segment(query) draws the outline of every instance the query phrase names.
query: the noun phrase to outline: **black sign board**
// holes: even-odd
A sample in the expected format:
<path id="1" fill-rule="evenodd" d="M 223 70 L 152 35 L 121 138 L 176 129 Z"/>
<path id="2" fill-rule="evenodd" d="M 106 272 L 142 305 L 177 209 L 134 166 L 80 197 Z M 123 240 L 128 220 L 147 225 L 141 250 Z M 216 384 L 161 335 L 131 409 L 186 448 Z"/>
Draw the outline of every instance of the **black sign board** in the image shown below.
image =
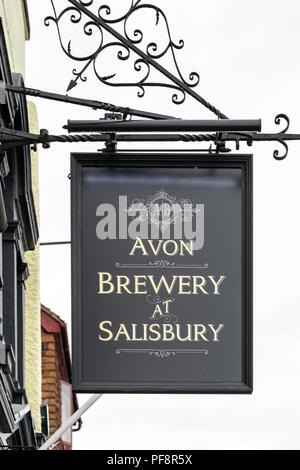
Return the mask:
<path id="1" fill-rule="evenodd" d="M 72 154 L 72 308 L 73 390 L 79 392 L 251 393 L 252 389 L 252 157 L 248 155 L 222 156 L 191 154 Z"/>

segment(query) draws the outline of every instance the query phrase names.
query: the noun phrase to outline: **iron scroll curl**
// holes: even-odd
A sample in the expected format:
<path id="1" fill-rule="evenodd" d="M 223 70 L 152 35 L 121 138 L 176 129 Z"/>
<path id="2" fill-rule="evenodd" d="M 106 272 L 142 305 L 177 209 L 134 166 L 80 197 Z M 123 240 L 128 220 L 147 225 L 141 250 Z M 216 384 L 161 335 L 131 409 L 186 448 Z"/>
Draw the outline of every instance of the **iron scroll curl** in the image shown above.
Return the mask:
<path id="1" fill-rule="evenodd" d="M 290 121 L 289 117 L 285 114 L 281 113 L 277 115 L 276 116 L 274 120 L 274 121 L 276 125 L 280 125 L 282 118 L 286 123 L 286 125 L 284 129 L 274 135 L 279 137 L 276 140 L 284 147 L 285 151 L 283 155 L 279 155 L 279 152 L 276 148 L 273 152 L 273 157 L 277 160 L 282 160 L 286 158 L 289 149 L 287 143 L 281 138 L 280 137 L 285 135 L 289 129 Z"/>

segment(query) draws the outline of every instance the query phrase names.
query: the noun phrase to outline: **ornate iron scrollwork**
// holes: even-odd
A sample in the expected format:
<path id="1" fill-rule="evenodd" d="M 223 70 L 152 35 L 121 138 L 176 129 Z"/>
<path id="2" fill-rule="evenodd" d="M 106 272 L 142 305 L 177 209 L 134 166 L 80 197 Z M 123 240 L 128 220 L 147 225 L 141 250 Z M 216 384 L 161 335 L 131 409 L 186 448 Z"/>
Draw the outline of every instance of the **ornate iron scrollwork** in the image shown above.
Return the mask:
<path id="1" fill-rule="evenodd" d="M 111 6 L 104 4 L 96 6 L 96 0 L 78 0 L 83 7 L 96 7 L 98 18 L 107 24 L 121 27 L 125 39 L 135 45 L 142 47 L 147 58 L 135 56 L 134 52 L 123 42 L 116 40 L 109 40 L 102 27 L 95 21 L 86 18 L 80 9 L 74 5 L 66 7 L 58 14 L 53 0 L 51 0 L 54 16 L 47 16 L 44 21 L 47 27 L 53 21 L 56 26 L 61 47 L 64 52 L 70 59 L 84 63 L 83 67 L 79 70 L 73 69 L 73 77 L 68 85 L 67 92 L 76 86 L 79 80 L 85 82 L 87 79 L 86 72 L 92 66 L 98 79 L 104 84 L 114 87 L 138 87 L 137 95 L 141 97 L 145 95 L 145 88 L 158 86 L 173 90 L 172 100 L 176 105 L 185 102 L 186 94 L 184 89 L 173 83 L 151 81 L 151 65 L 147 59 L 153 59 L 157 61 L 169 53 L 178 77 L 186 86 L 193 88 L 198 85 L 200 77 L 198 73 L 192 71 L 186 79 L 179 67 L 175 52 L 184 47 L 184 41 L 180 39 L 177 44 L 172 38 L 167 18 L 162 9 L 149 3 L 143 4 L 141 0 L 132 0 L 129 8 L 121 16 L 113 17 Z M 66 18 L 73 24 L 82 24 L 82 35 L 97 38 L 97 47 L 87 55 L 81 56 L 74 53 L 73 49 L 72 38 L 65 42 L 62 35 L 61 26 Z M 101 70 L 101 57 L 104 51 L 116 52 L 116 60 L 125 61 L 133 58 L 133 71 L 139 75 L 135 80 L 126 82 L 118 79 L 118 72 L 114 71 L 107 73 Z M 133 26 L 134 22 L 141 18 L 139 14 L 145 11 L 154 13 L 154 25 L 156 29 L 163 23 L 167 39 L 165 44 L 158 44 L 158 40 L 146 40 L 146 36 L 141 26 Z"/>
<path id="2" fill-rule="evenodd" d="M 274 121 L 276 125 L 280 125 L 282 118 L 286 123 L 286 125 L 284 129 L 274 135 L 275 139 L 273 139 L 278 141 L 285 149 L 285 151 L 283 155 L 279 155 L 279 152 L 276 148 L 273 153 L 273 157 L 277 160 L 282 160 L 287 157 L 288 151 L 288 147 L 287 143 L 283 140 L 284 135 L 286 134 L 289 128 L 290 122 L 289 117 L 285 114 L 281 113 L 281 114 L 276 115 Z"/>

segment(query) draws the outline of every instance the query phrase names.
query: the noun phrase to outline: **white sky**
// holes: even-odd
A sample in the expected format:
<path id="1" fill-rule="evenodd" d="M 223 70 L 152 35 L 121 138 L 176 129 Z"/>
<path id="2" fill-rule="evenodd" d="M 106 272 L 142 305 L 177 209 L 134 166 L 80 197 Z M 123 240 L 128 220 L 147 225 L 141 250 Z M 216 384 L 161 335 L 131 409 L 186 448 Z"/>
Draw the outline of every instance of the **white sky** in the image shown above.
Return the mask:
<path id="1" fill-rule="evenodd" d="M 253 147 L 254 157 L 254 392 L 252 396 L 176 395 L 104 395 L 84 417 L 82 430 L 74 435 L 74 449 L 299 449 L 300 395 L 300 329 L 299 233 L 300 229 L 299 200 L 300 143 L 291 143 L 287 160 L 278 163 L 272 157 L 274 144 L 257 144 Z M 297 0 L 278 1 L 256 0 L 247 1 L 233 0 L 188 1 L 183 3 L 169 0 L 155 2 L 167 13 L 174 40 L 185 39 L 185 48 L 177 54 L 185 76 L 195 70 L 201 74 L 197 91 L 231 118 L 262 118 L 264 132 L 279 131 L 273 121 L 276 113 L 285 112 L 291 119 L 290 132 L 300 132 L 300 32 L 299 23 L 300 5 Z M 69 155 L 71 151 L 96 151 L 100 144 L 53 144 L 50 150 L 40 149 L 40 179 L 41 241 L 70 240 Z M 31 40 L 27 45 L 26 85 L 63 94 L 72 76 L 72 69 L 81 65 L 70 61 L 60 49 L 55 26 L 45 27 L 42 19 L 52 13 L 50 1 L 28 0 L 31 25 Z M 176 106 L 171 103 L 171 91 L 148 89 L 143 99 L 137 98 L 135 89 L 110 88 L 98 82 L 90 70 L 87 83 L 80 83 L 70 94 L 187 118 L 215 117 L 188 96 L 184 105 Z M 41 301 L 67 321 L 71 329 L 70 246 L 41 247 Z M 88 109 L 36 99 L 40 128 L 47 128 L 52 134 L 63 133 L 62 127 L 68 119 L 98 119 L 103 113 Z M 102 75 L 106 75 L 117 69 L 112 54 L 106 60 Z M 105 1 L 118 8 L 126 3 Z M 71 28 L 66 25 L 66 34 L 74 38 Z M 83 403 L 89 395 L 81 395 L 78 400 Z M 55 3 L 62 7 L 66 2 L 61 0 Z M 123 80 L 129 67 L 126 63 Z M 251 151 L 243 145 L 244 153 Z"/>

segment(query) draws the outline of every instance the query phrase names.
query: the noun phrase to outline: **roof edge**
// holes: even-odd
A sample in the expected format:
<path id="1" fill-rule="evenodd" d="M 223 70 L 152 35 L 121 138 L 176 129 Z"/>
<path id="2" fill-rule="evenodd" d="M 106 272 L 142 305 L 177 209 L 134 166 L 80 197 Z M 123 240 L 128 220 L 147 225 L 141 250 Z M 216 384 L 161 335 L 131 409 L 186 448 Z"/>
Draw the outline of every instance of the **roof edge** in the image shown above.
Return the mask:
<path id="1" fill-rule="evenodd" d="M 64 327 L 68 326 L 67 325 L 66 322 L 59 317 L 60 316 L 56 314 L 47 307 L 45 305 L 41 304 L 41 311 L 50 317 L 57 323 L 61 326 Z"/>

